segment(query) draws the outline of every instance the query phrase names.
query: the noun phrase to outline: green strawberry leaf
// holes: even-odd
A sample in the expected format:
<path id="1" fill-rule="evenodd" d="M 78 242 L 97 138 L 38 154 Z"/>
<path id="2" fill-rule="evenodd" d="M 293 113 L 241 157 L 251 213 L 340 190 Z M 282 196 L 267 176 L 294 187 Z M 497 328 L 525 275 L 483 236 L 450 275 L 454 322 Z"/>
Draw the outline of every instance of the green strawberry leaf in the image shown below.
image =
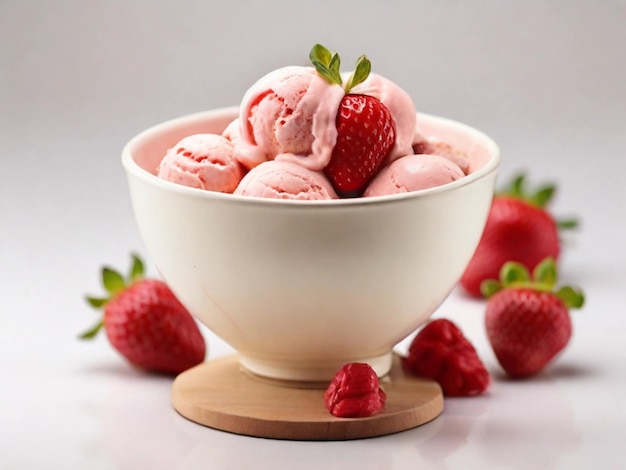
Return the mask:
<path id="1" fill-rule="evenodd" d="M 494 279 L 487 279 L 482 282 L 480 287 L 481 293 L 485 298 L 489 298 L 502 289 L 502 284 L 498 281 Z"/>
<path id="2" fill-rule="evenodd" d="M 526 174 L 522 172 L 514 176 L 508 186 L 504 186 L 501 190 L 496 192 L 496 195 L 509 196 L 521 199 L 541 208 L 545 208 L 551 200 L 556 190 L 556 186 L 552 183 L 544 184 L 532 193 L 527 192 L 526 185 Z"/>
<path id="3" fill-rule="evenodd" d="M 81 339 L 86 340 L 93 339 L 98 333 L 103 326 L 104 322 L 101 320 L 88 330 L 83 333 L 78 337 Z"/>
<path id="4" fill-rule="evenodd" d="M 105 266 L 102 270 L 102 279 L 104 287 L 109 294 L 113 295 L 119 293 L 126 287 L 124 279 L 120 273 L 115 270 Z"/>
<path id="5" fill-rule="evenodd" d="M 127 283 L 122 275 L 118 271 L 106 266 L 102 268 L 101 275 L 102 281 L 104 288 L 109 295 L 107 296 L 86 296 L 85 299 L 89 305 L 97 309 L 101 309 L 115 296 L 127 288 Z M 128 285 L 142 278 L 145 270 L 143 262 L 139 256 L 131 253 L 132 261 L 128 277 Z M 99 322 L 83 333 L 79 335 L 79 339 L 90 339 L 96 336 L 99 331 L 104 325 L 102 317 Z"/>
<path id="6" fill-rule="evenodd" d="M 542 292 L 547 292 L 558 297 L 569 308 L 581 308 L 585 301 L 584 294 L 580 289 L 569 286 L 564 286 L 560 287 L 555 292 L 555 287 L 558 277 L 556 262 L 552 257 L 547 257 L 538 264 L 533 271 L 532 276 L 532 280 L 528 270 L 525 266 L 519 263 L 511 261 L 504 264 L 500 271 L 500 282 L 492 279 L 481 282 L 481 294 L 488 299 L 501 289 L 512 288 L 522 288 L 531 289 Z"/>
<path id="7" fill-rule="evenodd" d="M 316 62 L 326 67 L 330 64 L 332 56 L 330 50 L 318 43 L 319 44 L 314 45 L 310 52 L 309 57 L 312 63 Z"/>
<path id="8" fill-rule="evenodd" d="M 524 187 L 526 176 L 524 173 L 521 173 L 515 176 L 510 184 L 509 188 L 504 192 L 512 196 L 522 198 L 524 197 Z"/>
<path id="9" fill-rule="evenodd" d="M 502 266 L 500 273 L 500 280 L 503 286 L 508 287 L 530 283 L 531 279 L 530 273 L 526 267 L 520 263 L 509 261 Z"/>
<path id="10" fill-rule="evenodd" d="M 334 85 L 334 80 L 332 74 L 325 64 L 323 64 L 318 62 L 313 62 L 314 67 L 315 67 L 317 72 L 326 80 L 330 83 Z"/>
<path id="11" fill-rule="evenodd" d="M 339 80 L 339 84 L 342 81 L 340 71 L 340 65 L 341 63 L 339 55 L 337 53 L 333 53 L 329 62 L 328 67 L 334 78 Z"/>
<path id="12" fill-rule="evenodd" d="M 543 288 L 547 290 L 551 290 L 555 285 L 557 281 L 557 271 L 555 259 L 548 257 L 538 264 L 535 268 L 533 272 L 533 278 L 536 283 L 540 284 Z"/>
<path id="13" fill-rule="evenodd" d="M 86 299 L 89 305 L 97 309 L 98 309 L 104 306 L 109 300 L 109 298 L 97 297 L 87 296 Z"/>
<path id="14" fill-rule="evenodd" d="M 145 270 L 143 262 L 139 256 L 135 254 L 132 254 L 132 263 L 128 281 L 131 283 L 136 281 L 142 278 Z"/>
<path id="15" fill-rule="evenodd" d="M 343 81 L 341 76 L 340 69 L 341 62 L 338 53 L 332 52 L 324 46 L 320 44 L 314 45 L 309 54 L 309 58 L 318 73 L 331 84 L 335 84 L 342 85 Z M 355 69 L 348 79 L 344 88 L 346 93 L 356 86 L 364 81 L 369 75 L 371 71 L 371 62 L 364 54 L 357 59 Z"/>
<path id="16" fill-rule="evenodd" d="M 579 224 L 579 223 L 578 219 L 574 218 L 568 218 L 564 219 L 558 219 L 556 220 L 557 228 L 560 230 L 567 230 L 571 229 L 578 228 Z"/>
<path id="17" fill-rule="evenodd" d="M 335 84 L 342 85 L 342 80 L 339 70 L 340 64 L 340 60 L 337 53 L 332 53 L 325 47 L 320 44 L 316 44 L 310 51 L 309 57 L 313 65 L 318 73 L 331 84 Z"/>
<path id="18" fill-rule="evenodd" d="M 357 59 L 355 69 L 350 76 L 346 84 L 345 89 L 347 94 L 353 88 L 367 79 L 371 71 L 371 62 L 364 54 Z"/>
<path id="19" fill-rule="evenodd" d="M 552 198 L 556 189 L 555 185 L 548 184 L 539 188 L 535 193 L 530 196 L 529 201 L 530 202 L 538 207 L 545 208 Z"/>
<path id="20" fill-rule="evenodd" d="M 572 308 L 580 308 L 584 305 L 584 301 L 585 301 L 583 292 L 581 290 L 574 288 L 570 286 L 563 286 L 557 290 L 556 295 L 564 302 L 567 307 Z"/>

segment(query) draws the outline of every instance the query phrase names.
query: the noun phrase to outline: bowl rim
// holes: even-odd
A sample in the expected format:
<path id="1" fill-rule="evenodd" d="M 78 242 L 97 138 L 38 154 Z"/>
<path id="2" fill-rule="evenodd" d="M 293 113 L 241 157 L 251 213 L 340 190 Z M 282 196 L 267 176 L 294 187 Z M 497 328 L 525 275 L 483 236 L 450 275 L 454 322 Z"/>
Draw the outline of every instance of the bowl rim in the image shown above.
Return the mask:
<path id="1" fill-rule="evenodd" d="M 498 170 L 501 160 L 501 154 L 498 144 L 489 136 L 476 128 L 455 120 L 422 112 L 417 113 L 418 119 L 423 118 L 443 125 L 479 135 L 486 146 L 491 157 L 481 168 L 453 182 L 431 188 L 396 194 L 366 197 L 323 200 L 300 200 L 261 198 L 205 190 L 186 186 L 165 180 L 142 168 L 133 158 L 132 151 L 138 142 L 160 133 L 173 126 L 184 126 L 200 120 L 212 118 L 223 118 L 229 116 L 236 116 L 239 110 L 238 106 L 228 106 L 188 114 L 164 121 L 149 127 L 132 137 L 123 147 L 121 156 L 122 164 L 127 174 L 137 178 L 152 186 L 158 187 L 166 191 L 201 199 L 225 201 L 242 204 L 264 206 L 268 205 L 273 206 L 320 207 L 332 208 L 389 204 L 395 201 L 427 197 L 434 194 L 451 191 L 462 187 L 484 178 Z"/>

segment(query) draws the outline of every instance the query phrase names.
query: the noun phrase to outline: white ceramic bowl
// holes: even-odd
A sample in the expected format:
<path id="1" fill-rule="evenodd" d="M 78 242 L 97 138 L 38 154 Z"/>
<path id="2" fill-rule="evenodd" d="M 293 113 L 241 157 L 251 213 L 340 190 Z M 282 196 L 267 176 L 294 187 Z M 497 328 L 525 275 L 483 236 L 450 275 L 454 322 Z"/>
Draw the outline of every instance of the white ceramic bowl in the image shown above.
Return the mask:
<path id="1" fill-rule="evenodd" d="M 194 189 L 159 179 L 154 172 L 165 151 L 186 135 L 205 132 L 219 132 L 236 116 L 237 108 L 224 108 L 182 117 L 152 127 L 132 139 L 124 148 L 122 159 L 127 174 L 133 207 L 141 236 L 160 274 L 191 313 L 239 352 L 241 364 L 255 374 L 278 379 L 305 381 L 327 381 L 345 362 L 368 362 L 382 377 L 391 367 L 392 348 L 427 320 L 455 286 L 475 250 L 486 221 L 500 159 L 498 147 L 489 137 L 463 124 L 427 115 L 418 115 L 419 126 L 425 135 L 436 135 L 470 154 L 472 174 L 445 186 L 393 196 L 326 201 L 289 201 L 243 197 Z"/>

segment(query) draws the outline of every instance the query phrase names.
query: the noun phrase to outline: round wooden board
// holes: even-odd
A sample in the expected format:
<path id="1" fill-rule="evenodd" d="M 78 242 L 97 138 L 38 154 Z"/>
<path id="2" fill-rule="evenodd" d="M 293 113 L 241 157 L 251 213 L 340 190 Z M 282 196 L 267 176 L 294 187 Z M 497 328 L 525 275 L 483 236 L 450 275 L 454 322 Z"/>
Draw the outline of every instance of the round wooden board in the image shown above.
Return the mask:
<path id="1" fill-rule="evenodd" d="M 387 402 L 384 410 L 374 416 L 365 418 L 336 418 L 325 408 L 323 400 L 324 388 L 307 388 L 288 386 L 255 377 L 241 368 L 237 356 L 229 356 L 209 361 L 186 371 L 175 379 L 172 390 L 172 403 L 176 411 L 189 420 L 216 429 L 249 436 L 290 440 L 344 440 L 374 437 L 398 432 L 416 427 L 436 418 L 443 411 L 443 396 L 439 385 L 433 381 L 416 377 L 405 373 L 396 355 L 390 374 L 381 379 L 381 385 L 387 395 Z"/>

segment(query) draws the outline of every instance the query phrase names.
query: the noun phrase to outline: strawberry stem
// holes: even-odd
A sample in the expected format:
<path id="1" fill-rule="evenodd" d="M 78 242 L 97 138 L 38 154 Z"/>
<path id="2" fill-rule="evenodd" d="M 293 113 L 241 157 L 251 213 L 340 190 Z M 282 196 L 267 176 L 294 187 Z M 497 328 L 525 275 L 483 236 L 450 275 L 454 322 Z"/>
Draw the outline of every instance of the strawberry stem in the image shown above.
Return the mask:
<path id="1" fill-rule="evenodd" d="M 86 296 L 85 298 L 88 304 L 94 308 L 99 310 L 105 307 L 110 300 L 125 289 L 129 285 L 143 277 L 145 269 L 144 264 L 140 257 L 136 254 L 132 254 L 132 263 L 126 280 L 119 272 L 109 267 L 103 267 L 101 271 L 102 283 L 108 296 Z M 79 335 L 79 339 L 93 339 L 104 325 L 102 317 L 96 324 L 86 331 Z"/>
<path id="2" fill-rule="evenodd" d="M 491 279 L 486 280 L 481 283 L 481 292 L 484 297 L 489 298 L 502 289 L 513 288 L 519 289 L 524 288 L 531 289 L 542 292 L 551 292 L 561 299 L 568 308 L 579 308 L 583 306 L 584 302 L 584 295 L 581 290 L 570 286 L 563 286 L 554 291 L 558 276 L 555 260 L 549 256 L 536 266 L 531 275 L 526 267 L 520 263 L 509 261 L 502 266 L 499 280 Z"/>
<path id="3" fill-rule="evenodd" d="M 355 70 L 351 74 L 346 83 L 345 88 L 346 93 L 349 93 L 352 88 L 366 80 L 369 75 L 371 71 L 371 63 L 368 58 L 364 54 L 357 59 Z"/>
<path id="4" fill-rule="evenodd" d="M 86 296 L 86 301 L 93 307 L 97 309 L 101 308 L 109 301 L 109 297 L 98 297 Z"/>
<path id="5" fill-rule="evenodd" d="M 541 187 L 533 193 L 530 197 L 530 201 L 535 205 L 542 208 L 546 207 L 552 198 L 555 192 L 556 188 L 554 185 L 550 184 Z"/>
<path id="6" fill-rule="evenodd" d="M 117 293 L 122 291 L 126 286 L 125 280 L 120 273 L 108 267 L 104 267 L 102 270 L 102 279 L 103 285 L 105 289 L 109 294 L 114 295 Z"/>
<path id="7" fill-rule="evenodd" d="M 327 48 L 320 44 L 316 44 L 310 52 L 309 57 L 317 72 L 331 84 L 342 85 L 342 80 L 339 69 L 340 69 L 340 60 L 339 55 L 335 52 L 331 53 Z"/>
<path id="8" fill-rule="evenodd" d="M 128 282 L 129 284 L 143 278 L 145 270 L 143 262 L 139 256 L 135 254 L 132 254 L 132 263 L 128 278 Z"/>
<path id="9" fill-rule="evenodd" d="M 574 218 L 566 218 L 564 219 L 558 219 L 556 220 L 557 228 L 560 230 L 568 230 L 578 228 L 579 224 L 579 223 L 578 219 Z"/>
<path id="10" fill-rule="evenodd" d="M 556 295 L 570 308 L 581 308 L 584 304 L 585 299 L 584 295 L 582 291 L 569 286 L 564 286 L 557 290 Z"/>
<path id="11" fill-rule="evenodd" d="M 548 287 L 548 290 L 552 290 L 556 283 L 557 279 L 557 271 L 555 259 L 548 257 L 538 264 L 533 271 L 533 278 L 535 282 L 539 283 Z"/>
<path id="12" fill-rule="evenodd" d="M 343 85 L 343 81 L 340 71 L 340 58 L 337 52 L 332 52 L 321 44 L 315 44 L 310 52 L 309 58 L 318 73 L 331 84 L 335 85 Z M 366 80 L 371 71 L 371 63 L 365 55 L 361 55 L 357 60 L 354 70 L 349 77 L 344 88 L 347 94 L 352 88 Z"/>
<path id="13" fill-rule="evenodd" d="M 96 336 L 103 326 L 104 324 L 103 320 L 101 320 L 93 326 L 91 328 L 79 335 L 79 338 L 83 340 L 88 340 L 92 339 Z"/>
<path id="14" fill-rule="evenodd" d="M 523 265 L 519 263 L 513 262 L 507 262 L 502 268 L 500 272 L 500 277 L 502 284 L 506 286 L 524 284 L 528 283 L 532 280 L 529 272 L 527 268 Z"/>
<path id="15" fill-rule="evenodd" d="M 524 173 L 520 173 L 513 177 L 510 183 L 501 190 L 495 193 L 500 196 L 510 196 L 524 200 L 533 205 L 540 208 L 545 208 L 551 200 L 554 194 L 556 189 L 555 185 L 551 183 L 542 185 L 542 186 L 532 193 L 529 193 L 526 188 L 526 176 Z"/>

